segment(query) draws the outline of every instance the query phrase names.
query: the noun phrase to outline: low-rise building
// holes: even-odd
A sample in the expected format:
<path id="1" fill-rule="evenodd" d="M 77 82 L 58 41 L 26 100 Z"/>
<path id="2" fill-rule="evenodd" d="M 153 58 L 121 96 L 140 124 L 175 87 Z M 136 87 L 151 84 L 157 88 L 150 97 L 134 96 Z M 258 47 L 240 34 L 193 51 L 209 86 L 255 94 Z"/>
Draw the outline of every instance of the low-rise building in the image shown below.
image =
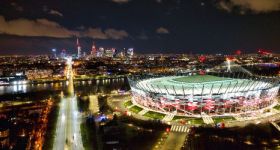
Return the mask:
<path id="1" fill-rule="evenodd" d="M 36 79 L 48 78 L 52 77 L 53 73 L 53 70 L 49 69 L 36 69 L 34 70 L 27 70 L 25 73 L 25 74 L 29 80 Z"/>

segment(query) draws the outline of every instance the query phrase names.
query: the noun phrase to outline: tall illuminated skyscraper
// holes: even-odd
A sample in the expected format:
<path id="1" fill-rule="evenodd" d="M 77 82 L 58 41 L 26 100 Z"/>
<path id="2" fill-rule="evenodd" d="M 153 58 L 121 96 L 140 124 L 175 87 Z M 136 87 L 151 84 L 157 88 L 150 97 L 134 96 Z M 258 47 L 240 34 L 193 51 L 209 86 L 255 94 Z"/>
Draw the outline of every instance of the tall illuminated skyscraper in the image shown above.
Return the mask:
<path id="1" fill-rule="evenodd" d="M 103 47 L 99 47 L 99 48 L 96 55 L 98 57 L 103 57 L 104 55 L 104 51 L 105 51 Z"/>
<path id="2" fill-rule="evenodd" d="M 65 58 L 66 56 L 66 49 L 62 49 L 60 56 L 61 58 Z"/>
<path id="3" fill-rule="evenodd" d="M 52 50 L 53 57 L 56 58 L 57 56 L 56 51 L 57 51 L 54 47 Z"/>
<path id="4" fill-rule="evenodd" d="M 132 58 L 134 54 L 134 49 L 133 48 L 129 48 L 127 51 L 127 56 L 130 58 Z"/>
<path id="5" fill-rule="evenodd" d="M 96 57 L 96 53 L 97 53 L 96 49 L 95 42 L 93 42 L 91 53 L 92 56 Z"/>
<path id="6" fill-rule="evenodd" d="M 108 48 L 110 49 L 105 49 L 104 54 L 105 57 L 110 57 L 110 58 L 114 57 L 116 49 L 115 51 L 115 48 Z"/>
<path id="7" fill-rule="evenodd" d="M 76 42 L 77 46 L 77 58 L 80 58 L 82 56 L 82 52 L 81 48 L 78 37 L 77 40 L 77 44 Z"/>

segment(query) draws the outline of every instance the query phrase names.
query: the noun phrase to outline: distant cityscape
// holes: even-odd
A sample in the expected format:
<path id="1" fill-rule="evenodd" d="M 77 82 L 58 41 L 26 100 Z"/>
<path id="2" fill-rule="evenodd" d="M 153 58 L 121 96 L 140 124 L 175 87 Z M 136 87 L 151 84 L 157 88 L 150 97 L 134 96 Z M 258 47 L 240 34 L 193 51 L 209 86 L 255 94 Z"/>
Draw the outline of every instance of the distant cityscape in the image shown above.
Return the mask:
<path id="1" fill-rule="evenodd" d="M 73 54 L 69 53 L 67 55 L 67 50 L 65 49 L 63 49 L 60 51 L 55 48 L 54 48 L 51 50 L 53 59 L 54 58 L 64 58 L 67 56 L 72 56 L 77 59 L 84 58 L 94 58 L 92 57 L 99 58 L 111 58 L 115 57 L 122 58 L 133 57 L 134 53 L 134 48 L 124 48 L 120 50 L 116 51 L 118 50 L 115 48 L 105 48 L 101 46 L 100 47 L 96 47 L 96 43 L 94 42 L 93 42 L 91 50 L 83 50 L 79 38 L 77 38 L 76 43 L 76 53 Z"/>
<path id="2" fill-rule="evenodd" d="M 232 59 L 239 65 L 247 67 L 253 67 L 257 64 L 264 68 L 267 67 L 272 68 L 270 75 L 276 76 L 280 73 L 273 69 L 279 67 L 279 54 L 273 54 L 270 52 L 263 50 L 259 50 L 254 54 L 245 54 L 238 50 L 232 55 L 223 55 L 219 54 L 209 55 L 197 54 L 193 55 L 189 54 L 139 54 L 132 48 L 117 50 L 113 48 L 96 47 L 95 42 L 93 42 L 92 48 L 89 54 L 83 52 L 78 38 L 77 39 L 77 53 L 73 54 L 67 53 L 65 49 L 59 51 L 55 49 L 51 49 L 51 55 L 23 56 L 2 56 L 1 59 L 0 73 L 1 77 L 1 84 L 16 83 L 22 83 L 16 81 L 23 81 L 23 83 L 29 81 L 34 82 L 38 82 L 43 79 L 48 80 L 61 80 L 65 79 L 64 73 L 65 61 L 66 57 L 71 57 L 75 60 L 74 67 L 75 76 L 78 77 L 105 75 L 120 75 L 146 73 L 154 73 L 189 72 L 195 70 L 206 70 L 217 65 L 227 59 Z M 264 74 L 268 72 L 260 72 Z"/>

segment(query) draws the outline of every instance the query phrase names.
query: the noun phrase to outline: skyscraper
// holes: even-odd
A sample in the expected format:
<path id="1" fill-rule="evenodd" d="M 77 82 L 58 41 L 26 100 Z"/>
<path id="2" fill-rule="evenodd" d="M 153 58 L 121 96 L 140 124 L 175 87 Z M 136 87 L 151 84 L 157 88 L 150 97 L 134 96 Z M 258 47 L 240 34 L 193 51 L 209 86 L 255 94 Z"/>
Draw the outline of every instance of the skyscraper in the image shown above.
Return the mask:
<path id="1" fill-rule="evenodd" d="M 115 53 L 115 48 L 107 48 L 109 49 L 105 49 L 104 57 L 105 56 L 106 57 L 110 57 L 110 58 L 114 57 Z"/>
<path id="2" fill-rule="evenodd" d="M 80 58 L 82 55 L 81 48 L 78 37 L 77 39 L 77 44 L 76 42 L 77 46 L 77 58 Z"/>
<path id="3" fill-rule="evenodd" d="M 134 54 L 134 49 L 133 48 L 129 48 L 127 51 L 127 56 L 128 58 L 132 58 Z"/>
<path id="4" fill-rule="evenodd" d="M 66 56 L 66 49 L 62 49 L 60 56 L 61 58 L 65 58 Z"/>
<path id="5" fill-rule="evenodd" d="M 92 56 L 95 57 L 96 57 L 96 49 L 95 42 L 93 42 L 91 53 Z"/>
<path id="6" fill-rule="evenodd" d="M 56 58 L 57 57 L 56 50 L 54 47 L 52 50 L 53 58 Z"/>
<path id="7" fill-rule="evenodd" d="M 99 47 L 98 52 L 97 50 L 97 55 L 95 56 L 99 57 L 103 57 L 104 55 L 104 48 L 103 47 Z"/>

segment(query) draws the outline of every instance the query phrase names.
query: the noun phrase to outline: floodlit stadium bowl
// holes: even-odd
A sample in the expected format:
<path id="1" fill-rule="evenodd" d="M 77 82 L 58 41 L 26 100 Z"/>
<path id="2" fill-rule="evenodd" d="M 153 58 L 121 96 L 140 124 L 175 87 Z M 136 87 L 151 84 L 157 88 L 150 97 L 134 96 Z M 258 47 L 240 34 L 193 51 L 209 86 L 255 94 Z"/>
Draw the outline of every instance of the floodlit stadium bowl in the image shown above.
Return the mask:
<path id="1" fill-rule="evenodd" d="M 276 97 L 279 89 L 279 81 L 274 79 L 252 76 L 246 77 L 239 74 L 231 77 L 226 77 L 219 75 L 203 75 L 169 76 L 158 77 L 153 76 L 145 77 L 133 77 L 129 79 L 132 93 L 132 101 L 136 104 L 147 109 L 158 111 L 165 114 L 172 113 L 176 113 L 177 115 L 192 116 L 198 116 L 203 113 L 213 116 L 234 115 L 257 111 L 272 107 L 277 103 Z"/>

